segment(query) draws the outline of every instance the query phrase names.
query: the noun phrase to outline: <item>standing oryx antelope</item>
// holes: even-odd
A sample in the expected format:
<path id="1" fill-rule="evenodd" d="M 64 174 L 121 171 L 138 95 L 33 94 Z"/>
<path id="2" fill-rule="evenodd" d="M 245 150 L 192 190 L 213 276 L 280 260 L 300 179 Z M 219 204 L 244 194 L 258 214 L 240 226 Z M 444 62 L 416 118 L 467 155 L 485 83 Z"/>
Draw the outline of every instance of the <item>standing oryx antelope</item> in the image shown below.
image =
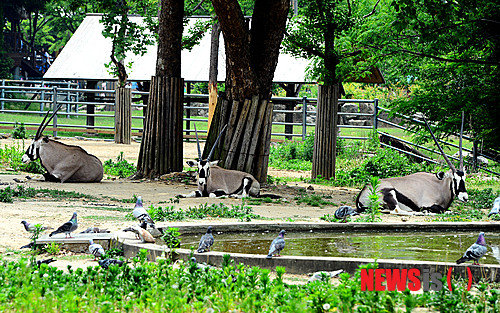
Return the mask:
<path id="1" fill-rule="evenodd" d="M 199 161 L 190 160 L 186 162 L 190 167 L 198 166 L 198 189 L 186 195 L 178 195 L 178 197 L 211 197 L 232 196 L 240 198 L 251 196 L 258 197 L 260 193 L 260 184 L 252 175 L 241 171 L 224 169 L 216 165 L 219 161 L 210 161 L 219 140 L 228 125 L 225 125 L 215 142 L 206 160 L 203 160 L 197 133 L 196 126 L 195 127 Z"/>
<path id="2" fill-rule="evenodd" d="M 23 163 L 28 163 L 39 158 L 41 165 L 48 171 L 44 175 L 46 181 L 63 182 L 101 182 L 103 175 L 103 166 L 101 161 L 95 156 L 88 153 L 81 147 L 69 145 L 50 139 L 42 134 L 44 130 L 53 118 L 61 106 L 58 106 L 47 121 L 50 111 L 48 111 L 39 127 L 31 144 L 27 149 L 22 157 Z"/>
<path id="3" fill-rule="evenodd" d="M 436 174 L 423 172 L 416 173 L 406 176 L 381 179 L 380 184 L 377 190 L 380 194 L 379 200 L 382 202 L 384 209 L 389 210 L 391 214 L 410 215 L 416 212 L 427 211 L 433 213 L 440 213 L 448 209 L 455 197 L 464 202 L 468 201 L 468 196 L 465 185 L 466 174 L 463 166 L 462 143 L 464 116 L 462 112 L 462 121 L 459 145 L 459 151 L 460 167 L 458 171 L 443 151 L 426 120 L 424 120 L 443 157 L 447 163 L 450 169 L 448 172 L 440 172 Z M 369 207 L 369 187 L 367 184 L 358 195 L 356 201 L 356 205 L 358 212 L 362 212 Z"/>

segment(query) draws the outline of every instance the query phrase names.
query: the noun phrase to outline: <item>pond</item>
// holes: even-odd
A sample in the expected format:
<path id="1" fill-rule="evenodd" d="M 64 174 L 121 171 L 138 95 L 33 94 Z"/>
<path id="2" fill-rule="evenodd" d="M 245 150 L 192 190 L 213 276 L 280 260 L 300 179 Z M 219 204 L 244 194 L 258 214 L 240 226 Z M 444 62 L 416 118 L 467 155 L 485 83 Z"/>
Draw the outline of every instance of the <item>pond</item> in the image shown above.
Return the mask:
<path id="1" fill-rule="evenodd" d="M 288 232 L 285 237 L 286 246 L 281 255 L 294 256 L 310 256 L 397 259 L 445 262 L 454 262 L 461 257 L 468 247 L 477 240 L 479 232 L 430 232 L 426 233 L 404 232 L 389 232 L 385 233 L 377 232 L 368 233 L 348 232 L 337 233 L 327 232 L 308 232 L 304 233 Z M 229 253 L 242 253 L 267 255 L 270 243 L 278 234 L 268 232 L 256 233 L 247 232 L 239 233 L 222 233 L 214 232 L 215 241 L 212 251 L 221 251 Z M 485 236 L 488 247 L 487 255 L 480 259 L 480 263 L 500 264 L 500 233 L 492 233 L 486 232 Z M 181 236 L 181 247 L 186 249 L 197 248 L 201 236 Z"/>

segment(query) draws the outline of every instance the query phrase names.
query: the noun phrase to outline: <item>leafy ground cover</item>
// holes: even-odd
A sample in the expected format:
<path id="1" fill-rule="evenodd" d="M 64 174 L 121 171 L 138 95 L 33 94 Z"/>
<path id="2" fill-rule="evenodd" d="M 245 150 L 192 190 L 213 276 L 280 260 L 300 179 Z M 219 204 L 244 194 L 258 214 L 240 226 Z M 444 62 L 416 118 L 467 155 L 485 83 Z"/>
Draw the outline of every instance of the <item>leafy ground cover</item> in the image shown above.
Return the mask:
<path id="1" fill-rule="evenodd" d="M 0 275 L 0 307 L 1 311 L 32 312 L 185 312 L 381 312 L 410 312 L 417 308 L 447 312 L 499 312 L 500 306 L 498 285 L 494 284 L 478 283 L 473 292 L 467 292 L 465 282 L 461 281 L 453 286 L 453 291 L 449 291 L 445 282 L 441 291 L 416 294 L 405 291 L 361 291 L 360 271 L 354 275 L 342 274 L 336 285 L 325 279 L 306 284 L 288 284 L 282 281 L 286 268 L 277 267 L 275 277 L 266 269 L 233 264 L 227 255 L 222 268 L 200 268 L 193 262 L 181 262 L 174 268 L 166 258 L 156 263 L 145 262 L 145 253 L 139 253 L 138 257 L 131 260 L 131 264 L 120 267 L 112 265 L 106 270 L 98 267 L 79 268 L 75 270 L 69 266 L 66 272 L 43 264 L 38 267 L 25 258 L 18 261 L 1 260 Z M 362 268 L 375 268 L 372 263 Z"/>

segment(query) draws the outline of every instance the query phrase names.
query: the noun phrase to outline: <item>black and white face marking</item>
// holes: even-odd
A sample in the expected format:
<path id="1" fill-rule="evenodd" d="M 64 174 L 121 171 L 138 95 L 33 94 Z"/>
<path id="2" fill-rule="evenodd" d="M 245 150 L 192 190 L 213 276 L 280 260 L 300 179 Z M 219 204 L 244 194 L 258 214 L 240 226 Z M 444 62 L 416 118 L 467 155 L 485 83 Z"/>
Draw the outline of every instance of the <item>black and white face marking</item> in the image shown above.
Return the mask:
<path id="1" fill-rule="evenodd" d="M 455 194 L 458 198 L 459 200 L 463 202 L 467 202 L 468 200 L 468 196 L 465 185 L 465 181 L 466 175 L 465 171 L 457 171 L 454 175 L 453 180 L 454 178 L 454 188 Z"/>
<path id="2" fill-rule="evenodd" d="M 198 170 L 199 174 L 198 181 L 198 185 L 201 186 L 206 185 L 208 177 L 209 177 L 210 173 L 210 166 L 211 164 L 205 160 L 201 160 L 203 161 L 198 162 Z"/>
<path id="3" fill-rule="evenodd" d="M 27 149 L 22 157 L 22 162 L 24 163 L 28 163 L 35 160 L 39 158 L 39 154 L 38 151 L 40 147 L 42 139 L 43 138 L 41 138 L 37 140 L 33 140 L 31 144 Z"/>

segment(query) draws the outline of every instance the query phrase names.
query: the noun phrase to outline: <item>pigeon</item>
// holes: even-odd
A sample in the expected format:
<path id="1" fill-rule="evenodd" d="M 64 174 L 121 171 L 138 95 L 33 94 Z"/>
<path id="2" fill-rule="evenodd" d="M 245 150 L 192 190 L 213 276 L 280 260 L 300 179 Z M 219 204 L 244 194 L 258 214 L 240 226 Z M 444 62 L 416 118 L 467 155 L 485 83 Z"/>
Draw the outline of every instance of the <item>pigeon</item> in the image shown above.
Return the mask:
<path id="1" fill-rule="evenodd" d="M 317 280 L 326 281 L 324 280 L 329 281 L 329 279 L 337 276 L 343 272 L 343 270 L 341 269 L 339 270 L 330 272 L 324 271 L 316 272 L 309 278 L 308 282 L 319 281 Z"/>
<path id="2" fill-rule="evenodd" d="M 98 261 L 99 265 L 105 269 L 108 269 L 109 266 L 112 265 L 122 266 L 125 262 L 126 261 L 111 258 L 107 258 L 107 259 L 100 260 Z"/>
<path id="3" fill-rule="evenodd" d="M 284 249 L 285 245 L 285 243 L 284 236 L 286 232 L 285 230 L 281 230 L 279 233 L 278 237 L 275 238 L 272 242 L 270 246 L 269 252 L 267 256 L 268 259 L 272 258 L 273 255 L 277 254 L 277 256 L 280 256 L 280 252 Z"/>
<path id="4" fill-rule="evenodd" d="M 196 264 L 197 269 L 201 269 L 202 270 L 206 268 L 212 268 L 212 266 L 206 264 L 198 263 L 195 257 L 191 257 L 190 260 L 191 262 Z"/>
<path id="5" fill-rule="evenodd" d="M 345 221 L 349 215 L 350 216 L 359 215 L 359 213 L 355 211 L 352 207 L 348 206 L 341 206 L 336 210 L 334 214 L 335 218 L 340 219 Z"/>
<path id="6" fill-rule="evenodd" d="M 34 223 L 30 223 L 24 220 L 20 222 L 24 225 L 25 230 L 28 232 L 34 232 L 35 228 L 36 230 L 36 225 L 40 225 L 42 230 L 44 231 L 50 228 L 46 227 L 48 226 L 44 226 L 40 224 Z"/>
<path id="7" fill-rule="evenodd" d="M 148 224 L 151 228 L 155 228 L 155 224 L 153 220 L 148 213 L 144 208 L 142 202 L 142 198 L 140 195 L 137 199 L 133 212 L 133 216 L 139 220 L 140 223 L 141 221 L 140 227 L 144 229 L 146 229 Z"/>
<path id="8" fill-rule="evenodd" d="M 49 238 L 56 234 L 62 233 L 66 233 L 66 238 L 72 238 L 70 234 L 76 230 L 78 226 L 77 221 L 77 214 L 78 213 L 74 212 L 72 218 L 67 222 L 62 225 L 56 230 L 49 234 Z"/>
<path id="9" fill-rule="evenodd" d="M 497 197 L 495 200 L 492 208 L 488 215 L 489 218 L 491 215 L 498 214 L 500 210 L 500 197 Z"/>
<path id="10" fill-rule="evenodd" d="M 94 255 L 94 260 L 95 260 L 99 257 L 100 257 L 104 256 L 105 252 L 103 248 L 100 244 L 94 243 L 92 239 L 90 239 L 89 242 L 89 249 L 90 253 Z"/>
<path id="11" fill-rule="evenodd" d="M 145 229 L 137 225 L 135 225 L 122 230 L 125 232 L 126 232 L 130 231 L 135 233 L 136 234 L 136 238 L 141 240 L 143 243 L 146 242 L 155 243 L 155 240 L 151 234 Z"/>
<path id="12" fill-rule="evenodd" d="M 487 248 L 484 236 L 484 232 L 481 232 L 476 242 L 468 248 L 464 254 L 460 259 L 456 261 L 456 264 L 459 264 L 472 260 L 474 265 L 479 265 L 478 260 L 487 252 Z"/>
<path id="13" fill-rule="evenodd" d="M 214 244 L 214 238 L 212 234 L 212 226 L 209 226 L 207 229 L 206 234 L 203 235 L 200 240 L 198 249 L 197 250 L 198 253 L 202 253 L 205 252 L 210 251 L 211 246 Z"/>
<path id="14" fill-rule="evenodd" d="M 40 267 L 42 263 L 43 264 L 49 264 L 56 261 L 55 259 L 51 258 L 49 259 L 41 260 L 37 260 L 36 263 L 37 267 Z"/>
<path id="15" fill-rule="evenodd" d="M 107 229 L 101 229 L 97 227 L 90 227 L 85 230 L 79 233 L 109 233 L 111 232 Z"/>
<path id="16" fill-rule="evenodd" d="M 22 246 L 19 248 L 22 249 L 29 248 L 29 249 L 33 248 L 34 244 L 34 242 L 30 242 L 29 244 Z"/>

